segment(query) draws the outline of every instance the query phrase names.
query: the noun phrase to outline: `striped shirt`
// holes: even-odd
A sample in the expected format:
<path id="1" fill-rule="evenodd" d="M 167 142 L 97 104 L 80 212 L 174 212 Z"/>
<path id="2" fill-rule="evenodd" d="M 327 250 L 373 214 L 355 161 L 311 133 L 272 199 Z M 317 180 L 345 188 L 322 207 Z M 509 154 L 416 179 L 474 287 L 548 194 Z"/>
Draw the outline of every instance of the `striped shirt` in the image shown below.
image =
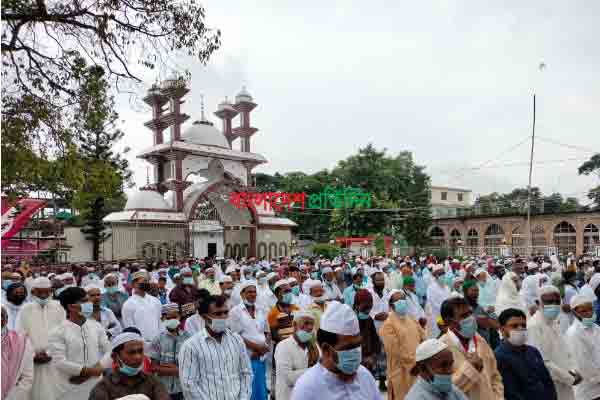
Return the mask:
<path id="1" fill-rule="evenodd" d="M 186 400 L 250 400 L 253 376 L 250 361 L 246 351 L 246 347 L 241 337 L 227 329 L 222 335 L 220 342 L 211 336 L 204 328 L 184 343 L 179 353 L 179 371 L 181 387 Z"/>

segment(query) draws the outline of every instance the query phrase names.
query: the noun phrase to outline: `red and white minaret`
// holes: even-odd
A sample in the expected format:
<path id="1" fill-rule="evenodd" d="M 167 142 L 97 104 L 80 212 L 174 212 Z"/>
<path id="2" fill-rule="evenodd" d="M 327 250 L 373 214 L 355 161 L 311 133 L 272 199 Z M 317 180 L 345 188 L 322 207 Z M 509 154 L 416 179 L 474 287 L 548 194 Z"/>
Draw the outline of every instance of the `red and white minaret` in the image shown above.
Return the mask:
<path id="1" fill-rule="evenodd" d="M 233 134 L 241 139 L 241 152 L 251 152 L 250 139 L 258 130 L 257 128 L 251 127 L 250 120 L 250 113 L 257 105 L 253 100 L 252 96 L 248 92 L 244 86 L 235 98 L 236 102 L 232 107 L 240 113 L 240 126 L 233 129 Z"/>
<path id="2" fill-rule="evenodd" d="M 226 97 L 225 100 L 218 105 L 218 110 L 213 114 L 222 120 L 222 131 L 228 142 L 231 149 L 232 147 L 232 142 L 238 137 L 233 133 L 232 124 L 232 119 L 239 113 L 228 100 Z"/>

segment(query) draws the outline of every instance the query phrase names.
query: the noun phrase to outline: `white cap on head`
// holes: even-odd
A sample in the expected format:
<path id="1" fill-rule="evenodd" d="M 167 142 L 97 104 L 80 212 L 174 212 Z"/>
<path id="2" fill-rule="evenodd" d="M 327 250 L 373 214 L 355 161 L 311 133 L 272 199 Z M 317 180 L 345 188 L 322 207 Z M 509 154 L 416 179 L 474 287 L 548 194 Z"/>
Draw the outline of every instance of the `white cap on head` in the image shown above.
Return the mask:
<path id="1" fill-rule="evenodd" d="M 432 272 L 443 271 L 444 271 L 444 265 L 442 264 L 434 264 L 432 268 Z"/>
<path id="2" fill-rule="evenodd" d="M 147 396 L 143 394 L 131 394 L 133 395 L 129 395 L 116 399 L 117 400 L 149 400 L 151 399 Z"/>
<path id="3" fill-rule="evenodd" d="M 142 336 L 136 333 L 132 332 L 124 332 L 114 337 L 111 342 L 111 348 L 113 352 L 118 346 L 131 341 L 141 341 L 143 342 L 144 340 Z"/>
<path id="4" fill-rule="evenodd" d="M 244 291 L 245 289 L 249 287 L 254 287 L 256 290 L 256 282 L 252 280 L 247 280 L 245 281 L 240 283 L 240 293 Z"/>
<path id="5" fill-rule="evenodd" d="M 436 339 L 429 339 L 417 345 L 416 352 L 416 362 L 424 361 L 438 354 L 449 347 L 446 344 L 440 340 Z"/>
<path id="6" fill-rule="evenodd" d="M 539 296 L 545 295 L 549 294 L 554 293 L 558 294 L 560 297 L 560 292 L 558 288 L 552 285 L 543 285 L 539 290 Z"/>
<path id="7" fill-rule="evenodd" d="M 322 274 L 330 273 L 334 271 L 333 270 L 331 267 L 327 266 L 323 268 L 321 272 L 322 272 Z"/>
<path id="8" fill-rule="evenodd" d="M 298 283 L 297 279 L 292 277 L 291 277 L 287 279 L 287 283 L 291 285 L 293 283 Z"/>
<path id="9" fill-rule="evenodd" d="M 531 270 L 539 268 L 539 265 L 537 263 L 533 262 L 528 262 L 527 265 L 528 270 Z"/>
<path id="10" fill-rule="evenodd" d="M 477 277 L 482 273 L 487 273 L 486 269 L 480 268 L 475 271 L 474 276 Z"/>
<path id="11" fill-rule="evenodd" d="M 570 305 L 571 309 L 575 309 L 575 308 L 584 304 L 588 303 L 592 304 L 594 300 L 594 299 L 589 296 L 590 295 L 581 294 L 577 294 L 571 298 Z"/>
<path id="12" fill-rule="evenodd" d="M 310 290 L 315 287 L 322 287 L 322 282 L 319 280 L 307 279 L 303 284 L 303 289 L 304 293 L 310 294 Z"/>
<path id="13" fill-rule="evenodd" d="M 320 320 L 320 328 L 322 330 L 340 335 L 348 335 L 352 336 L 360 334 L 360 331 L 358 319 L 352 308 L 345 304 L 336 301 L 332 301 L 328 305 Z"/>
<path id="14" fill-rule="evenodd" d="M 221 276 L 219 280 L 219 283 L 229 282 L 233 282 L 233 280 L 230 276 L 226 275 L 222 276 Z"/>
<path id="15" fill-rule="evenodd" d="M 294 321 L 298 321 L 301 319 L 305 318 L 309 318 L 315 320 L 315 316 L 311 313 L 307 311 L 301 310 L 293 312 L 293 319 Z"/>
<path id="16" fill-rule="evenodd" d="M 45 277 L 39 277 L 35 279 L 34 279 L 31 285 L 31 288 L 48 289 L 52 288 L 51 280 Z"/>
<path id="17" fill-rule="evenodd" d="M 148 278 L 148 275 L 146 270 L 140 270 L 136 272 L 132 275 L 132 280 L 135 280 L 141 278 Z"/>
<path id="18" fill-rule="evenodd" d="M 234 265 L 230 265 L 226 268 L 225 273 L 225 274 L 229 274 L 232 273 L 236 271 L 236 269 Z"/>
<path id="19" fill-rule="evenodd" d="M 101 291 L 101 287 L 98 285 L 92 283 L 87 285 L 86 285 L 84 289 L 87 293 L 88 292 L 91 290 L 96 289 Z"/>
<path id="20" fill-rule="evenodd" d="M 192 273 L 192 272 L 191 268 L 187 267 L 183 267 L 185 268 L 180 269 L 180 273 L 182 274 L 187 273 Z"/>
<path id="21" fill-rule="evenodd" d="M 286 279 L 282 279 L 280 280 L 279 280 L 274 284 L 273 289 L 274 291 L 278 289 L 280 287 L 284 285 L 289 284 L 289 281 Z"/>
<path id="22" fill-rule="evenodd" d="M 589 284 L 592 290 L 593 291 L 595 292 L 598 287 L 599 285 L 600 287 L 600 273 L 595 273 L 591 278 L 589 282 Z"/>
<path id="23" fill-rule="evenodd" d="M 271 272 L 266 276 L 267 280 L 270 280 L 276 277 L 278 277 L 278 274 L 275 272 Z"/>

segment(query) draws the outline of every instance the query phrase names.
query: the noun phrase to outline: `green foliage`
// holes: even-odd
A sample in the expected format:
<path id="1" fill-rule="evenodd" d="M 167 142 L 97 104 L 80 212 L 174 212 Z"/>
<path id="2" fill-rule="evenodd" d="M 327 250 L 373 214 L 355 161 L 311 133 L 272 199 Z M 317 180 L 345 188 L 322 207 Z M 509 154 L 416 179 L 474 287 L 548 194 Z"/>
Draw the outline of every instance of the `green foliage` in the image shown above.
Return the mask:
<path id="1" fill-rule="evenodd" d="M 436 249 L 431 252 L 437 259 L 438 261 L 447 258 L 449 254 L 448 255 L 448 250 L 445 248 L 439 248 L 441 249 Z"/>
<path id="2" fill-rule="evenodd" d="M 578 169 L 579 175 L 596 175 L 600 181 L 600 153 L 598 153 L 593 155 L 590 159 L 583 163 Z M 600 209 L 600 183 L 599 185 L 589 190 L 587 196 L 593 203 L 595 209 Z"/>
<path id="3" fill-rule="evenodd" d="M 481 196 L 476 200 L 473 208 L 476 214 L 483 215 L 495 215 L 495 214 L 508 215 L 527 214 L 528 196 L 527 188 L 516 188 L 511 193 L 500 194 L 495 192 L 485 196 Z M 531 196 L 531 214 L 555 213 L 576 211 L 582 207 L 576 198 L 571 197 L 566 199 L 559 193 L 554 193 L 548 196 L 544 196 L 539 188 L 533 186 Z"/>
<path id="4" fill-rule="evenodd" d="M 386 255 L 385 242 L 384 235 L 380 234 L 378 234 L 374 242 L 374 243 L 376 250 L 376 255 L 379 256 L 384 256 Z"/>
<path id="5" fill-rule="evenodd" d="M 313 244 L 312 251 L 314 255 L 322 255 L 328 259 L 332 259 L 339 255 L 341 253 L 341 249 L 337 246 L 332 245 L 328 244 L 319 243 L 314 245 Z"/>

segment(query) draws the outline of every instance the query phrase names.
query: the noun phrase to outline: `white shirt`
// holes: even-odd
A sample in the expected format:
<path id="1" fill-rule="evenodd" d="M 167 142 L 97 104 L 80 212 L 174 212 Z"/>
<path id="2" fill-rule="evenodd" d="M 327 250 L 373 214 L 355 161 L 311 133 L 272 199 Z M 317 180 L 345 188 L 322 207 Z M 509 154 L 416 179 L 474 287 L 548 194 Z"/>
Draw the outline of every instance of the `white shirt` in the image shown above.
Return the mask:
<path id="1" fill-rule="evenodd" d="M 300 293 L 298 296 L 294 296 L 294 299 L 292 303 L 293 304 L 299 307 L 300 309 L 305 310 L 312 304 L 312 298 L 304 293 Z"/>
<path id="2" fill-rule="evenodd" d="M 411 316 L 418 322 L 420 318 L 426 318 L 425 313 L 421 305 L 417 296 L 412 292 L 408 290 L 404 290 L 406 297 L 408 307 L 407 308 L 407 314 Z"/>
<path id="3" fill-rule="evenodd" d="M 308 352 L 307 348 L 301 348 L 293 336 L 291 336 L 277 344 L 275 352 L 276 380 L 276 400 L 290 400 L 292 389 L 300 377 L 308 368 Z"/>
<path id="4" fill-rule="evenodd" d="M 17 323 L 19 318 L 20 311 L 26 303 L 26 301 L 20 305 L 16 305 L 8 301 L 2 304 L 5 306 L 8 316 L 8 322 L 7 324 L 8 330 L 16 330 Z"/>
<path id="5" fill-rule="evenodd" d="M 359 366 L 355 379 L 351 382 L 347 383 L 342 381 L 334 374 L 322 366 L 319 362 L 305 372 L 297 381 L 292 393 L 291 400 L 381 400 L 383 399 L 374 379 L 370 372 L 363 365 Z"/>
<path id="6" fill-rule="evenodd" d="M 249 357 L 246 352 L 246 347 L 241 337 L 227 329 L 222 335 L 220 342 L 208 334 L 207 330 L 203 329 L 184 343 L 179 352 L 179 377 L 185 400 L 250 400 L 252 387 L 252 371 Z"/>
<path id="7" fill-rule="evenodd" d="M 587 330 L 578 319 L 575 319 L 566 333 L 565 338 L 576 365 L 576 370 L 582 375 L 583 381 L 574 387 L 576 400 L 589 400 L 594 399 L 600 396 L 600 327 L 595 324 Z"/>
<path id="8" fill-rule="evenodd" d="M 239 334 L 246 340 L 253 343 L 265 345 L 266 343 L 266 335 L 264 334 L 270 331 L 266 318 L 266 316 L 263 311 L 255 307 L 255 318 L 252 318 L 245 304 L 241 303 L 231 309 L 228 319 L 229 319 L 229 326 L 232 331 Z M 252 352 L 248 349 L 248 355 L 250 356 Z"/>
<path id="9" fill-rule="evenodd" d="M 329 300 L 338 300 L 342 299 L 343 296 L 341 291 L 337 285 L 336 283 L 332 282 L 331 283 L 325 280 L 323 280 L 323 287 L 325 291 L 325 295 L 327 296 Z"/>
<path id="10" fill-rule="evenodd" d="M 146 343 L 151 343 L 154 338 L 160 334 L 161 330 L 161 309 L 162 305 L 158 299 L 148 294 L 143 297 L 133 293 L 133 295 L 127 299 L 122 308 L 122 319 L 124 328 L 131 327 L 135 327 L 139 329 Z"/>
<path id="11" fill-rule="evenodd" d="M 34 355 L 31 343 L 27 338 L 25 344 L 21 361 L 16 375 L 17 379 L 16 383 L 7 393 L 3 400 L 30 400 L 31 392 L 34 378 L 34 366 L 33 359 Z M 10 346 L 3 340 L 8 336 L 2 336 L 2 352 L 10 352 L 11 350 Z"/>
<path id="12" fill-rule="evenodd" d="M 81 326 L 67 320 L 51 331 L 49 335 L 49 349 L 48 353 L 52 358 L 51 364 L 57 371 L 57 381 L 55 385 L 55 397 L 59 399 L 64 398 L 70 400 L 87 400 L 92 389 L 101 378 L 99 377 L 92 378 L 80 385 L 71 384 L 68 379 L 79 374 L 84 367 L 93 367 L 99 362 L 104 354 L 112 350 L 104 329 L 97 321 L 89 319 Z"/>
<path id="13" fill-rule="evenodd" d="M 378 321 L 374 319 L 376 315 L 383 312 L 388 313 L 389 311 L 389 304 L 384 300 L 389 292 L 389 289 L 384 289 L 380 298 L 374 289 L 368 289 L 372 295 L 373 305 L 371 310 L 370 315 L 373 319 L 377 333 L 384 322 L 385 321 Z"/>
<path id="14" fill-rule="evenodd" d="M 429 322 L 430 327 L 431 337 L 437 337 L 439 333 L 439 329 L 436 322 L 437 318 L 440 314 L 441 310 L 441 305 L 444 301 L 450 297 L 451 293 L 450 289 L 445 285 L 443 285 L 437 281 L 439 280 L 434 279 L 428 287 L 427 290 L 427 304 L 431 311 Z"/>
<path id="15" fill-rule="evenodd" d="M 193 335 L 202 330 L 205 328 L 205 323 L 204 319 L 198 314 L 196 313 L 186 319 L 184 326 L 184 330 L 192 335 Z"/>
<path id="16" fill-rule="evenodd" d="M 100 319 L 101 319 L 100 323 L 107 333 L 108 332 L 113 337 L 121 333 L 122 329 L 120 322 L 119 322 L 111 309 L 103 307 L 101 307 L 100 312 Z"/>

